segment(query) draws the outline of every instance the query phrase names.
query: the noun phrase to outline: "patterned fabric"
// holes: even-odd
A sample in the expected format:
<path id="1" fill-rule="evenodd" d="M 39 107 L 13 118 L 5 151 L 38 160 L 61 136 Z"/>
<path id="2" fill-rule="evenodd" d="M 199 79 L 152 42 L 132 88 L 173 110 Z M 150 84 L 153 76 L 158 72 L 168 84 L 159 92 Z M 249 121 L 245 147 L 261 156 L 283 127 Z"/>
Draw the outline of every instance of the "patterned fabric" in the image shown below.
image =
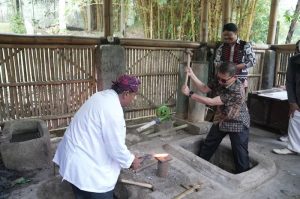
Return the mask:
<path id="1" fill-rule="evenodd" d="M 113 87 L 118 87 L 123 93 L 124 91 L 137 92 L 138 90 L 138 88 L 140 84 L 140 80 L 133 76 L 127 75 L 122 75 L 115 81 L 113 81 Z"/>
<path id="2" fill-rule="evenodd" d="M 245 125 L 248 129 L 250 125 L 250 118 L 247 106 L 245 100 L 245 92 L 241 82 L 238 80 L 228 87 L 225 87 L 219 84 L 217 80 L 216 80 L 208 84 L 208 87 L 213 91 L 215 96 L 220 96 L 221 100 L 225 105 L 218 106 L 214 118 L 214 123 L 219 123 L 219 130 L 227 132 L 241 132 Z"/>
<path id="3" fill-rule="evenodd" d="M 226 62 L 232 62 L 236 64 L 239 64 L 244 63 L 246 66 L 246 68 L 239 71 L 238 72 L 237 74 L 240 80 L 240 81 L 244 82 L 246 78 L 247 80 L 248 71 L 247 69 L 254 66 L 256 63 L 255 54 L 253 50 L 252 45 L 248 42 L 243 41 L 239 39 L 238 39 L 235 45 L 230 45 L 226 43 L 221 44 L 217 50 L 215 60 L 214 59 L 215 66 L 219 66 L 221 63 Z"/>

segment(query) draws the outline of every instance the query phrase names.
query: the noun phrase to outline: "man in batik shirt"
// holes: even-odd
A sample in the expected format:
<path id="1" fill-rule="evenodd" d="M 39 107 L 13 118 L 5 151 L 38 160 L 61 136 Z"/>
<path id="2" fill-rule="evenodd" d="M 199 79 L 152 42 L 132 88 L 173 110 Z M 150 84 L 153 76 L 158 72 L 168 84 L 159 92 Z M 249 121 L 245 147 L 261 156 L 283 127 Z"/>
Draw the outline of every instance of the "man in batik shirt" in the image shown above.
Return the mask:
<path id="1" fill-rule="evenodd" d="M 209 161 L 224 137 L 228 134 L 230 138 L 234 159 L 237 174 L 248 170 L 249 168 L 248 143 L 250 119 L 247 107 L 245 101 L 245 96 L 244 87 L 235 74 L 236 70 L 236 65 L 232 63 L 225 63 L 220 64 L 217 74 L 217 79 L 207 85 L 201 82 L 195 75 L 190 67 L 187 67 L 187 73 L 191 78 L 197 89 L 203 93 L 208 93 L 212 91 L 216 95 L 212 98 L 198 95 L 191 91 L 185 84 L 182 88 L 182 92 L 197 102 L 211 106 L 217 106 L 217 110 L 214 118 L 214 122 L 205 140 L 200 152 L 200 157 L 208 161 Z"/>
<path id="2" fill-rule="evenodd" d="M 256 62 L 255 54 L 250 43 L 239 39 L 238 36 L 238 30 L 237 26 L 233 23 L 228 23 L 223 26 L 222 34 L 224 42 L 219 46 L 216 52 L 216 56 L 214 62 L 216 69 L 224 62 L 234 62 L 237 66 L 237 77 L 242 83 L 245 89 L 245 93 L 247 93 L 248 83 L 247 79 L 248 73 L 249 68 L 254 66 Z"/>

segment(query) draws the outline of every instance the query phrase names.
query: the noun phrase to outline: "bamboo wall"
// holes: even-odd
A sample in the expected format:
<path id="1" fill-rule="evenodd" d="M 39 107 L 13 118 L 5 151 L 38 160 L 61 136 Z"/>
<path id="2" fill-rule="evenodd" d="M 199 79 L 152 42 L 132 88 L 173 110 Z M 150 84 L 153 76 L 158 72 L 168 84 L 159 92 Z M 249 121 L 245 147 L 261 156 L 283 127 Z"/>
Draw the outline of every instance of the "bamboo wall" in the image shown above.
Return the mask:
<path id="1" fill-rule="evenodd" d="M 276 60 L 275 79 L 275 86 L 284 86 L 286 82 L 286 73 L 289 60 L 290 57 L 294 55 L 295 49 L 295 45 L 288 44 L 290 45 L 279 45 L 273 46 L 273 48 L 276 52 Z"/>
<path id="2" fill-rule="evenodd" d="M 178 73 L 180 65 L 183 61 L 184 55 L 184 49 L 164 48 L 159 49 L 152 47 L 142 47 L 126 46 L 126 70 L 128 74 L 136 75 L 141 81 L 141 87 L 137 99 L 127 110 L 125 115 L 128 120 L 135 120 L 155 116 L 155 112 L 156 108 L 164 104 L 170 107 L 172 111 L 175 111 L 178 82 Z"/>
<path id="3" fill-rule="evenodd" d="M 96 90 L 96 86 L 94 56 L 95 46 L 87 45 L 58 45 L 0 44 L 0 122 L 14 119 L 25 118 L 40 118 L 46 121 L 49 129 L 53 129 L 66 126 L 70 121 L 71 118 L 85 100 Z"/>
<path id="4" fill-rule="evenodd" d="M 96 68 L 95 49 L 102 43 L 97 39 L 88 39 L 77 37 L 7 37 L 0 36 L 0 122 L 22 118 L 41 118 L 47 122 L 49 129 L 55 129 L 67 126 L 73 115 L 87 98 L 96 91 Z M 125 114 L 127 120 L 133 120 L 155 116 L 155 108 L 163 104 L 170 106 L 173 112 L 176 104 L 179 67 L 184 67 L 186 59 L 185 49 L 198 49 L 201 44 L 188 42 L 155 40 L 123 39 L 120 44 L 125 48 L 126 69 L 128 73 L 138 76 L 142 82 L 140 93 L 132 106 L 128 107 Z M 257 65 L 249 70 L 249 91 L 259 90 L 261 85 L 265 51 L 270 48 L 255 46 Z M 271 46 L 277 52 L 276 85 L 284 85 L 288 57 L 292 55 L 294 45 L 286 46 Z"/>
<path id="5" fill-rule="evenodd" d="M 248 92 L 256 91 L 261 89 L 262 79 L 263 70 L 265 53 L 265 49 L 263 48 L 258 47 L 254 47 L 254 49 L 256 57 L 256 64 L 255 66 L 250 68 L 248 72 L 249 72 L 248 79 Z"/>

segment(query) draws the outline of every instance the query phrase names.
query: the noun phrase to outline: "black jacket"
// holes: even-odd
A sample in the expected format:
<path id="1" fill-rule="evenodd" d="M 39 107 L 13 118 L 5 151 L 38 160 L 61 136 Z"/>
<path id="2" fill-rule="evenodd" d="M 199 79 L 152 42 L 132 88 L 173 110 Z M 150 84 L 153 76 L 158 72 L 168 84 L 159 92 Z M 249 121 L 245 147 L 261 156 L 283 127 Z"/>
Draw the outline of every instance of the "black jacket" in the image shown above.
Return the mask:
<path id="1" fill-rule="evenodd" d="M 286 87 L 288 95 L 288 99 L 289 103 L 297 103 L 300 108 L 300 54 L 298 54 L 293 56 L 292 56 L 289 61 L 289 64 L 287 69 L 286 82 Z"/>

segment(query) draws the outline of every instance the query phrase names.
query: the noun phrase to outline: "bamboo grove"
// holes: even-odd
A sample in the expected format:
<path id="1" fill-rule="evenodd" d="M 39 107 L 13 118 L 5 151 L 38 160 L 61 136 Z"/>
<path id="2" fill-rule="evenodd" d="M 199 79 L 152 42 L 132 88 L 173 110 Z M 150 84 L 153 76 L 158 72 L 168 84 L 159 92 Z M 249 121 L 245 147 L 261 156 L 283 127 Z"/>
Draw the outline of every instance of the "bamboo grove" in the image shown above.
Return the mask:
<path id="1" fill-rule="evenodd" d="M 155 39 L 170 39 L 183 40 L 198 41 L 200 33 L 200 18 L 204 3 L 209 3 L 208 20 L 208 29 L 209 41 L 215 41 L 220 40 L 222 21 L 222 0 L 211 0 L 201 3 L 201 0 L 136 0 L 136 8 L 144 27 L 144 31 L 145 37 Z M 254 17 L 257 0 L 232 0 L 231 5 L 233 5 L 231 9 L 231 21 L 237 24 L 240 29 L 239 33 L 242 39 L 249 40 L 250 33 Z"/>
<path id="2" fill-rule="evenodd" d="M 203 10 L 206 3 L 208 7 L 208 41 L 213 42 L 221 39 L 222 13 L 223 4 L 222 0 L 113 0 L 113 28 L 115 32 L 122 32 L 129 17 L 129 7 L 131 7 L 136 15 L 135 20 L 143 26 L 144 37 L 152 39 L 167 39 L 180 40 L 199 41 L 200 30 L 204 28 L 199 26 L 201 26 L 201 13 Z M 249 40 L 251 28 L 255 17 L 255 8 L 258 0 L 231 0 L 231 12 L 230 21 L 236 23 L 239 28 L 239 36 L 245 40 Z M 81 9 L 81 14 L 85 22 L 86 29 L 92 30 L 103 31 L 103 0 L 71 0 L 72 2 L 80 5 Z M 87 21 L 89 17 L 91 21 Z"/>

